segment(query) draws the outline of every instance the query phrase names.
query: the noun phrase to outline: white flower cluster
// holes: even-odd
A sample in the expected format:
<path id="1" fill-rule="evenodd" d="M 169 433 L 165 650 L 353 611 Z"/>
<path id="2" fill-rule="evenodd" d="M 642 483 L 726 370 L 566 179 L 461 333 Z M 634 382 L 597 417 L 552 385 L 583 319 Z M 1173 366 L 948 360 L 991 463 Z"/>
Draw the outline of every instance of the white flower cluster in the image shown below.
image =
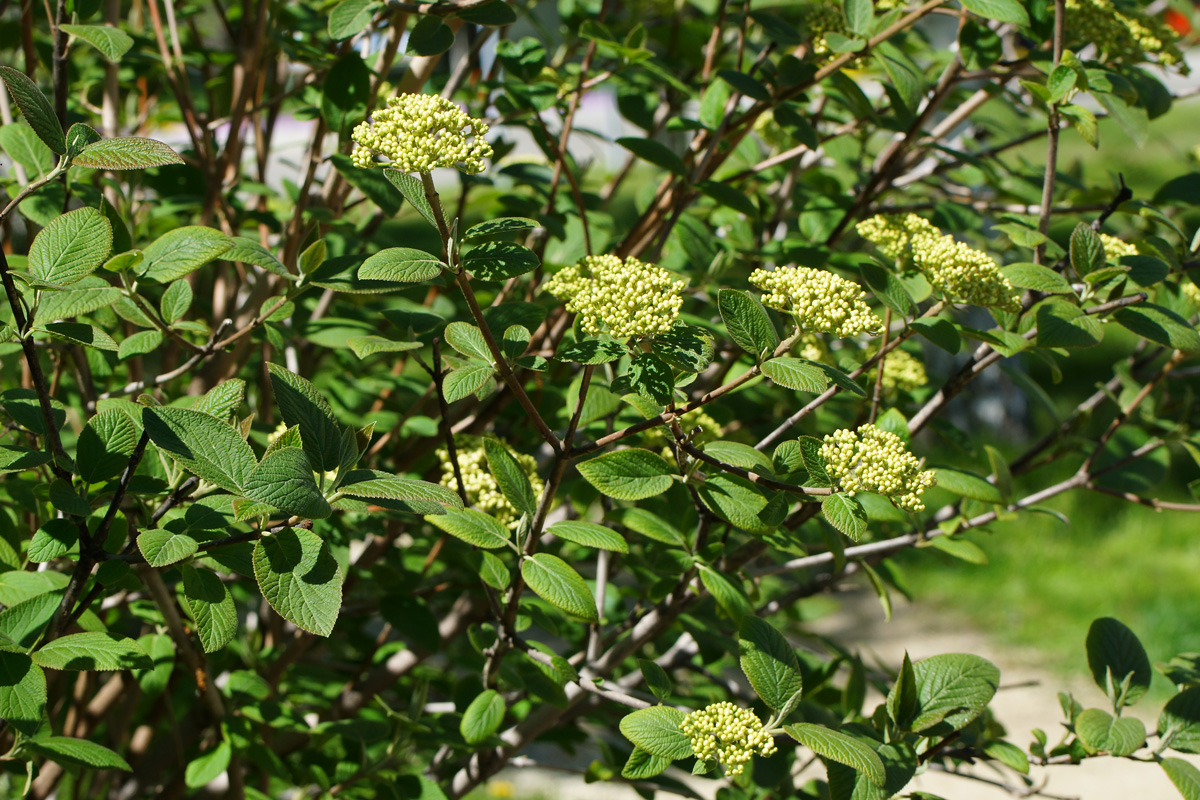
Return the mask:
<path id="1" fill-rule="evenodd" d="M 1132 244 L 1121 239 L 1104 233 L 1099 233 L 1098 236 L 1104 247 L 1105 255 L 1107 261 L 1117 261 L 1120 257 L 1136 255 L 1138 254 L 1137 248 Z"/>
<path id="2" fill-rule="evenodd" d="M 483 138 L 490 128 L 484 122 L 471 118 L 455 104 L 438 96 L 421 94 L 402 94 L 388 99 L 386 107 L 375 112 L 371 118 L 355 127 L 351 135 L 357 146 L 351 155 L 354 165 L 363 168 L 373 167 L 375 154 L 386 156 L 390 161 L 388 166 L 407 173 L 429 172 L 438 167 L 456 167 L 469 174 L 482 172 L 485 168 L 483 159 L 493 156 L 492 148 Z"/>
<path id="3" fill-rule="evenodd" d="M 847 337 L 866 332 L 875 333 L 881 329 L 881 323 L 864 301 L 865 291 L 856 284 L 828 271 L 801 267 L 782 267 L 772 270 L 757 269 L 750 275 L 750 282 L 764 290 L 763 305 L 793 314 L 799 328 L 806 331 L 832 333 L 840 337 Z"/>
<path id="4" fill-rule="evenodd" d="M 920 360 L 902 349 L 894 349 L 887 356 L 884 362 L 882 385 L 884 389 L 898 389 L 909 392 L 927 384 L 928 378 L 924 365 Z"/>
<path id="5" fill-rule="evenodd" d="M 488 467 L 486 455 L 479 437 L 455 437 L 456 453 L 467 497 L 467 504 L 493 517 L 509 528 L 516 528 L 520 514 L 503 494 Z M 536 460 L 531 455 L 515 452 L 514 457 L 529 479 L 535 496 L 540 496 L 544 489 L 544 482 L 538 477 Z M 439 484 L 457 492 L 456 479 L 447 448 L 436 450 L 436 456 L 442 461 L 442 474 Z"/>
<path id="6" fill-rule="evenodd" d="M 899 507 L 910 512 L 922 511 L 925 507 L 920 497 L 924 490 L 935 483 L 933 471 L 921 471 L 921 462 L 910 453 L 904 443 L 897 435 L 869 424 L 854 430 L 842 429 L 824 437 L 820 452 L 830 476 L 852 497 L 859 491 L 875 493 L 893 498 Z"/>
<path id="7" fill-rule="evenodd" d="M 1118 58 L 1137 63 L 1148 60 L 1147 55 L 1155 55 L 1159 64 L 1166 66 L 1179 64 L 1182 72 L 1187 73 L 1187 65 L 1177 44 L 1178 35 L 1161 19 L 1133 8 L 1120 8 L 1111 0 L 1066 0 L 1066 25 L 1073 42 L 1094 43 L 1097 49 L 1111 58 Z"/>
<path id="8" fill-rule="evenodd" d="M 691 741 L 693 751 L 697 759 L 705 761 L 716 761 L 724 765 L 729 776 L 739 775 L 755 753 L 768 757 L 778 751 L 773 737 L 763 729 L 762 723 L 752 711 L 740 708 L 730 702 L 719 702 L 688 714 L 680 723 L 680 729 Z"/>
<path id="9" fill-rule="evenodd" d="M 682 304 L 682 294 L 687 282 L 664 269 L 629 257 L 624 261 L 613 255 L 587 256 L 577 264 L 560 270 L 544 286 L 545 290 L 566 301 L 567 310 L 579 315 L 584 330 L 593 335 L 605 333 L 622 340 L 666 333 L 672 328 Z"/>
<path id="10" fill-rule="evenodd" d="M 886 255 L 903 265 L 911 264 L 924 273 L 930 284 L 949 301 L 1016 311 L 1020 310 L 1019 295 L 991 257 L 956 240 L 917 215 L 909 213 L 904 215 L 877 215 L 857 224 L 857 231 L 862 237 L 873 243 Z"/>

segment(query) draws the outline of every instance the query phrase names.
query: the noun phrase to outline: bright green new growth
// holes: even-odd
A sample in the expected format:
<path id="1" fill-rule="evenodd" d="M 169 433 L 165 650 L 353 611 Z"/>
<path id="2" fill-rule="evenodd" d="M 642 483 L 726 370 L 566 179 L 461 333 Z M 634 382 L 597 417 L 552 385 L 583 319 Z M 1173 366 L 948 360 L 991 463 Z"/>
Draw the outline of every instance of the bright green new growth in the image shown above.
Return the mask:
<path id="1" fill-rule="evenodd" d="M 866 333 L 877 333 L 881 328 L 881 322 L 864 302 L 865 292 L 857 284 L 828 271 L 801 267 L 781 267 L 774 270 L 757 269 L 750 275 L 750 282 L 763 290 L 762 305 L 792 314 L 801 331 L 832 333 L 841 338 Z"/>
<path id="2" fill-rule="evenodd" d="M 408 173 L 429 172 L 436 168 L 456 167 L 469 174 L 481 173 L 485 168 L 483 159 L 493 156 L 492 148 L 483 138 L 490 128 L 485 122 L 471 118 L 454 103 L 434 95 L 402 94 L 388 99 L 386 107 L 375 112 L 372 117 L 354 128 L 352 136 L 357 145 L 352 155 L 354 165 L 363 168 L 374 167 L 376 154 L 388 157 L 390 167 Z"/>
<path id="3" fill-rule="evenodd" d="M 1158 18 L 1133 8 L 1119 8 L 1110 0 L 1066 0 L 1066 28 L 1073 41 L 1094 43 L 1099 51 L 1114 59 L 1136 62 L 1148 61 L 1150 55 L 1156 56 L 1157 63 L 1164 66 L 1180 65 L 1180 71 L 1186 74 L 1189 70 L 1176 43 L 1178 37 L 1168 25 Z"/>
<path id="4" fill-rule="evenodd" d="M 672 328 L 682 305 L 682 292 L 687 282 L 664 269 L 629 257 L 624 261 L 613 255 L 585 256 L 578 264 L 561 269 L 545 285 L 545 290 L 566 301 L 567 310 L 579 315 L 584 330 L 593 335 L 607 333 L 617 339 L 652 336 L 666 333 Z"/>
<path id="5" fill-rule="evenodd" d="M 931 285 L 949 301 L 1016 311 L 1020 310 L 1019 295 L 991 257 L 956 240 L 917 215 L 909 213 L 904 215 L 876 215 L 857 224 L 857 232 L 902 266 L 909 264 L 924 273 Z"/>
<path id="6" fill-rule="evenodd" d="M 909 452 L 906 445 L 897 435 L 869 424 L 855 430 L 841 429 L 824 437 L 820 452 L 830 476 L 852 497 L 859 492 L 869 492 L 891 497 L 901 509 L 916 513 L 925 509 L 920 495 L 935 482 L 934 472 L 921 470 L 921 462 Z"/>
<path id="7" fill-rule="evenodd" d="M 744 772 L 744 765 L 750 761 L 754 754 L 769 756 L 777 752 L 773 737 L 763 729 L 763 723 L 751 710 L 741 708 L 724 700 L 688 714 L 679 724 L 679 728 L 690 740 L 695 757 L 702 761 L 717 761 L 725 766 L 727 775 L 735 776 Z"/>
<path id="8" fill-rule="evenodd" d="M 467 504 L 492 517 L 510 528 L 515 528 L 521 514 L 504 495 L 489 469 L 482 439 L 478 437 L 456 437 L 456 452 L 465 491 Z M 540 497 L 544 490 L 544 482 L 538 477 L 536 460 L 528 454 L 514 452 L 513 456 L 528 476 L 535 497 Z M 457 488 L 456 479 L 447 448 L 439 448 L 435 454 L 442 464 L 441 485 L 453 490 Z"/>

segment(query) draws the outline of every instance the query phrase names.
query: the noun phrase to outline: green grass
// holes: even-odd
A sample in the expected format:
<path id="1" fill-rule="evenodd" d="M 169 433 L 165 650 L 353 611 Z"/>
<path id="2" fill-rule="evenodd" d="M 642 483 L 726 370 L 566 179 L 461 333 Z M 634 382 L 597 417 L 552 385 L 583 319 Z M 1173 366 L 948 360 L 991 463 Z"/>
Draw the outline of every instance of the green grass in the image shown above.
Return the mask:
<path id="1" fill-rule="evenodd" d="M 1023 514 L 1018 521 L 993 526 L 991 533 L 968 534 L 989 556 L 988 566 L 972 566 L 935 552 L 909 553 L 902 562 L 918 600 L 955 609 L 1002 643 L 1033 649 L 1043 656 L 1047 666 L 1075 674 L 1087 675 L 1084 639 L 1093 618 L 1112 616 L 1127 624 L 1141 639 L 1153 661 L 1166 661 L 1178 652 L 1200 651 L 1200 625 L 1195 614 L 1200 607 L 1200 553 L 1197 516 L 1181 512 L 1157 512 L 1104 496 L 1077 493 L 1050 504 L 1072 518 L 1069 526 L 1044 515 Z"/>

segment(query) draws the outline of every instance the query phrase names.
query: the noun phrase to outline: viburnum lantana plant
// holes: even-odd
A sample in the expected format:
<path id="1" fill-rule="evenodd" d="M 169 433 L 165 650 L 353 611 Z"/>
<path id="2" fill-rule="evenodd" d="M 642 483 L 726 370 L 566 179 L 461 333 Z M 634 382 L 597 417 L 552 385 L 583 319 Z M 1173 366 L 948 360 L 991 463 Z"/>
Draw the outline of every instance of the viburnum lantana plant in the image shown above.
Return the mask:
<path id="1" fill-rule="evenodd" d="M 1085 633 L 1088 663 L 1109 709 L 1063 697 L 1064 734 L 1004 730 L 999 668 L 977 654 L 953 653 L 882 667 L 809 628 L 808 599 L 858 581 L 890 608 L 902 552 L 980 559 L 974 535 L 1044 511 L 1056 496 L 1087 491 L 1156 511 L 1197 512 L 1184 473 L 1200 450 L 1194 433 L 1199 251 L 1195 165 L 1123 177 L 1075 163 L 1123 134 L 1137 142 L 1174 105 L 1191 38 L 1139 3 L 997 0 L 813 0 L 775 4 L 472 0 L 221 5 L 166 0 L 0 4 L 2 204 L 0 221 L 0 794 L 38 798 L 463 798 L 509 767 L 554 767 L 652 794 L 869 799 L 905 796 L 917 774 L 939 769 L 1038 795 L 1034 770 L 1104 756 L 1158 764 L 1187 798 L 1200 796 L 1200 771 L 1175 754 L 1200 750 L 1200 659 L 1186 653 L 1158 666 L 1174 687 L 1153 733 L 1125 710 L 1149 691 L 1151 660 L 1129 627 L 1103 616 Z"/>

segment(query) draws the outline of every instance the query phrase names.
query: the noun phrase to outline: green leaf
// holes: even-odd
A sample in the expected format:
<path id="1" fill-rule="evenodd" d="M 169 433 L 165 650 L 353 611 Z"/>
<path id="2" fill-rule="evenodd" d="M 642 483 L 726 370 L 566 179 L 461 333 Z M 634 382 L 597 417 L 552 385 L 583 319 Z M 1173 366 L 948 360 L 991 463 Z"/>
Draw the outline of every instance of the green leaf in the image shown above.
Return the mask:
<path id="1" fill-rule="evenodd" d="M 62 155 L 67 152 L 65 137 L 60 123 L 50 103 L 33 81 L 22 72 L 9 66 L 0 66 L 0 79 L 5 83 L 29 125 L 43 142 L 56 154 Z"/>
<path id="2" fill-rule="evenodd" d="M 704 370 L 712 361 L 715 350 L 715 343 L 711 334 L 701 328 L 683 325 L 678 325 L 665 333 L 655 336 L 651 343 L 652 352 L 660 359 L 676 369 L 686 372 L 698 373 Z"/>
<path id="3" fill-rule="evenodd" d="M 1146 144 L 1149 134 L 1148 130 L 1149 118 L 1145 108 L 1131 105 L 1116 95 L 1107 93 L 1094 93 L 1093 96 L 1108 112 L 1109 117 L 1114 120 L 1139 149 Z"/>
<path id="4" fill-rule="evenodd" d="M 225 254 L 233 245 L 232 239 L 217 229 L 202 226 L 185 226 L 171 230 L 157 239 L 144 249 L 144 258 L 140 273 L 143 277 L 165 284 L 186 276 L 201 266 Z"/>
<path id="5" fill-rule="evenodd" d="M 384 472 L 373 470 L 360 469 L 346 472 L 338 489 L 347 496 L 401 501 L 417 513 L 428 514 L 441 514 L 446 506 L 461 508 L 462 502 L 455 492 L 445 487 L 425 481 L 403 478 Z"/>
<path id="6" fill-rule="evenodd" d="M 196 411 L 201 411 L 222 420 L 226 420 L 236 412 L 244 397 L 245 382 L 240 379 L 231 379 L 222 382 L 211 389 L 191 408 Z"/>
<path id="7" fill-rule="evenodd" d="M 290 528 L 277 534 L 259 539 L 253 553 L 254 574 L 264 597 L 279 614 L 304 630 L 322 636 L 329 636 L 337 620 L 342 598 L 342 573 L 327 544 L 309 530 Z"/>
<path id="8" fill-rule="evenodd" d="M 779 343 L 779 337 L 765 310 L 760 303 L 745 292 L 731 289 L 721 289 L 718 293 L 718 308 L 731 339 L 740 347 L 759 361 L 763 355 L 771 353 Z"/>
<path id="9" fill-rule="evenodd" d="M 440 275 L 443 270 L 448 268 L 444 263 L 429 253 L 418 249 L 403 247 L 395 247 L 382 250 L 368 257 L 359 269 L 357 275 L 360 280 L 383 280 L 407 283 L 417 283 L 429 280 Z"/>
<path id="10" fill-rule="evenodd" d="M 39 280 L 60 285 L 69 285 L 82 279 L 97 269 L 110 252 L 112 244 L 112 227 L 108 219 L 96 209 L 84 206 L 57 217 L 38 233 L 30 246 L 28 260 L 29 273 Z"/>
<path id="11" fill-rule="evenodd" d="M 117 349 L 118 357 L 122 361 L 152 352 L 162 344 L 164 336 L 160 330 L 147 330 L 132 334 L 121 342 Z"/>
<path id="12" fill-rule="evenodd" d="M 63 597 L 63 591 L 51 591 L 32 596 L 0 611 L 0 634 L 22 649 L 34 646 L 56 613 Z"/>
<path id="13" fill-rule="evenodd" d="M 479 391 L 485 387 L 491 379 L 494 372 L 493 366 L 489 364 L 485 365 L 470 364 L 456 369 L 446 375 L 444 379 L 443 388 L 447 403 L 453 403 Z"/>
<path id="14" fill-rule="evenodd" d="M 510 531 L 493 517 L 473 509 L 466 509 L 447 507 L 442 514 L 425 516 L 425 520 L 440 529 L 474 546 L 490 549 L 498 549 L 508 546 L 510 541 Z"/>
<path id="15" fill-rule="evenodd" d="M 117 63 L 134 44 L 133 38 L 123 31 L 115 27 L 104 25 L 79 25 L 66 24 L 59 26 L 65 32 L 86 42 L 91 45 L 104 55 L 106 59 L 113 63 Z"/>
<path id="16" fill-rule="evenodd" d="M 420 56 L 436 56 L 450 49 L 454 41 L 454 32 L 436 16 L 425 16 L 414 26 L 410 34 L 408 44 L 408 54 Z"/>
<path id="17" fill-rule="evenodd" d="M 75 524 L 65 518 L 47 520 L 35 533 L 30 540 L 27 552 L 28 559 L 35 563 L 44 563 L 60 557 L 66 554 L 77 544 L 79 532 Z"/>
<path id="18" fill-rule="evenodd" d="M 1024 751 L 1009 742 L 997 740 L 990 742 L 984 747 L 984 751 L 989 757 L 1022 774 L 1029 774 L 1030 768 L 1028 757 Z"/>
<path id="19" fill-rule="evenodd" d="M 962 728 L 980 715 L 994 696 L 999 685 L 1000 671 L 990 662 L 978 656 L 965 654 L 945 654 L 931 657 L 917 662 L 913 665 L 917 694 L 917 704 L 912 721 L 907 727 L 911 730 L 933 736 L 944 735 Z"/>
<path id="20" fill-rule="evenodd" d="M 99 350 L 114 351 L 118 349 L 117 344 L 107 333 L 95 326 L 87 324 L 74 322 L 57 322 L 39 326 L 35 326 L 35 330 L 43 331 L 71 343 L 93 348 Z"/>
<path id="21" fill-rule="evenodd" d="M 169 146 L 160 141 L 139 137 L 116 137 L 95 142 L 86 146 L 72 161 L 73 165 L 92 169 L 121 170 L 143 169 L 185 163 L 181 157 Z"/>
<path id="22" fill-rule="evenodd" d="M 1099 140 L 1099 133 L 1097 120 L 1093 113 L 1085 107 L 1074 104 L 1067 104 L 1060 106 L 1059 111 L 1062 116 L 1069 120 L 1075 129 L 1085 141 L 1094 148 L 1098 148 Z"/>
<path id="23" fill-rule="evenodd" d="M 61 736 L 42 736 L 27 742 L 25 746 L 55 762 L 66 765 L 104 769 L 118 769 L 128 772 L 132 769 L 125 759 L 109 748 L 87 740 Z"/>
<path id="24" fill-rule="evenodd" d="M 820 756 L 852 768 L 863 775 L 869 781 L 876 786 L 883 786 L 886 778 L 884 765 L 878 754 L 868 745 L 850 736 L 823 726 L 809 723 L 797 723 L 784 727 L 788 735 Z"/>
<path id="25" fill-rule="evenodd" d="M 467 6 L 456 12 L 456 16 L 465 21 L 476 25 L 493 26 L 501 26 L 511 24 L 517 20 L 516 14 L 512 7 L 500 0 L 491 0 L 480 4 Z"/>
<path id="26" fill-rule="evenodd" d="M 699 569 L 699 576 L 704 587 L 714 598 L 721 609 L 736 623 L 740 625 L 746 618 L 753 616 L 754 611 L 744 593 L 732 580 L 708 565 L 700 564 Z"/>
<path id="27" fill-rule="evenodd" d="M 470 358 L 475 358 L 489 363 L 493 362 L 492 355 L 481 330 L 472 324 L 464 322 L 451 322 L 445 327 L 444 338 L 446 342 L 459 353 Z"/>
<path id="28" fill-rule="evenodd" d="M 1083 711 L 1075 718 L 1075 730 L 1081 741 L 1092 750 L 1105 752 L 1118 757 L 1130 755 L 1144 744 L 1146 733 L 1144 725 L 1140 720 L 1132 717 L 1115 717 L 1100 709 L 1091 708 Z"/>
<path id="29" fill-rule="evenodd" d="M 321 492 L 314 478 L 310 459 L 300 447 L 282 447 L 266 453 L 261 461 L 246 478 L 242 492 L 247 497 L 270 505 L 286 514 L 311 519 L 322 519 L 331 515 L 331 508 Z M 339 468 L 339 462 L 329 469 Z"/>
<path id="30" fill-rule="evenodd" d="M 800 700 L 803 686 L 799 662 L 793 649 L 784 637 L 767 622 L 755 616 L 747 616 L 742 623 L 739 636 L 740 666 L 754 690 L 763 701 L 783 718 Z"/>
<path id="31" fill-rule="evenodd" d="M 561 539 L 588 547 L 622 553 L 628 553 L 628 545 L 622 536 L 610 529 L 600 525 L 576 520 L 564 520 L 550 526 L 545 530 Z"/>
<path id="32" fill-rule="evenodd" d="M 627 449 L 608 453 L 577 465 L 577 469 L 584 479 L 604 495 L 621 500 L 639 500 L 658 495 L 666 491 L 673 482 L 673 472 L 670 466 L 661 456 L 644 449 Z"/>
<path id="33" fill-rule="evenodd" d="M 901 317 L 908 317 L 915 314 L 916 308 L 908 291 L 900 280 L 889 270 L 874 262 L 865 262 L 860 264 L 860 271 L 867 285 L 886 307 L 890 308 L 894 313 Z"/>
<path id="34" fill-rule="evenodd" d="M 3 445 L 0 449 L 0 475 L 15 472 L 20 472 L 35 468 L 49 462 L 52 458 L 48 452 L 33 449 Z"/>
<path id="35" fill-rule="evenodd" d="M 505 217 L 489 220 L 471 227 L 462 235 L 462 240 L 466 242 L 483 242 L 506 238 L 515 234 L 521 234 L 540 225 L 536 220 L 523 217 Z"/>
<path id="36" fill-rule="evenodd" d="M 934 470 L 937 486 L 960 496 L 966 497 L 983 502 L 999 504 L 1004 502 L 1003 496 L 998 488 L 984 479 L 966 472 L 944 468 L 938 468 Z"/>
<path id="37" fill-rule="evenodd" d="M 614 381 L 612 387 L 613 392 L 627 393 L 631 390 L 659 406 L 666 406 L 674 399 L 674 373 L 669 365 L 652 353 L 638 352 L 632 360 L 628 372 Z"/>
<path id="38" fill-rule="evenodd" d="M 206 654 L 215 652 L 225 647 L 236 634 L 238 622 L 235 604 L 230 589 L 215 572 L 207 569 L 199 569 L 188 564 L 182 568 L 184 602 L 195 624 L 196 633 Z"/>
<path id="39" fill-rule="evenodd" d="M 620 524 L 639 534 L 653 540 L 676 546 L 685 546 L 685 537 L 680 531 L 660 517 L 644 509 L 638 508 L 620 509 L 616 516 Z"/>
<path id="40" fill-rule="evenodd" d="M 68 151 L 68 156 L 73 160 L 79 156 L 88 145 L 101 141 L 101 135 L 88 125 L 81 123 L 76 123 L 71 125 L 66 134 L 66 140 Z"/>
<path id="41" fill-rule="evenodd" d="M 1002 22 L 1012 23 L 1021 26 L 1029 26 L 1030 22 L 1028 14 L 1023 6 L 1016 0 L 962 0 L 963 7 L 972 12 L 982 17 Z"/>
<path id="42" fill-rule="evenodd" d="M 422 182 L 413 176 L 392 168 L 383 168 L 383 174 L 401 193 L 405 198 L 432 227 L 437 227 L 436 218 L 428 199 L 425 194 Z"/>
<path id="43" fill-rule="evenodd" d="M 544 600 L 562 611 L 591 623 L 599 624 L 595 598 L 583 578 L 561 558 L 545 553 L 538 553 L 521 561 L 521 574 L 531 590 Z"/>
<path id="44" fill-rule="evenodd" d="M 585 365 L 593 365 L 609 363 L 615 361 L 628 354 L 627 350 L 624 344 L 617 339 L 605 338 L 583 340 L 561 348 L 556 355 L 559 360 L 568 361 Z"/>
<path id="45" fill-rule="evenodd" d="M 647 686 L 654 695 L 661 700 L 665 701 L 672 695 L 672 685 L 670 679 L 665 670 L 653 661 L 645 659 L 638 659 L 639 667 Z"/>
<path id="46" fill-rule="evenodd" d="M 137 536 L 138 547 L 147 563 L 154 567 L 163 567 L 184 560 L 197 552 L 198 542 L 186 534 L 160 529 L 145 530 Z"/>
<path id="47" fill-rule="evenodd" d="M 1177 751 L 1187 753 L 1200 753 L 1200 687 L 1191 686 L 1171 697 L 1164 707 L 1158 721 L 1158 732 L 1161 737 L 1171 734 L 1170 747 Z"/>
<path id="48" fill-rule="evenodd" d="M 269 363 L 267 367 L 276 401 L 288 426 L 299 425 L 304 452 L 308 456 L 313 471 L 324 472 L 337 469 L 340 464 L 342 429 L 336 418 L 330 405 L 311 382 L 277 364 Z"/>
<path id="49" fill-rule="evenodd" d="M 1113 319 L 1119 324 L 1138 335 L 1152 342 L 1184 351 L 1192 351 L 1200 349 L 1200 335 L 1186 320 L 1167 308 L 1149 303 L 1140 304 L 1119 309 L 1113 313 Z"/>
<path id="50" fill-rule="evenodd" d="M 462 256 L 462 266 L 476 279 L 484 281 L 500 282 L 531 272 L 537 268 L 540 263 L 536 254 L 531 250 L 516 243 L 500 241 L 481 244 Z"/>
<path id="51" fill-rule="evenodd" d="M 655 706 L 635 711 L 623 717 L 619 725 L 621 733 L 634 745 L 652 755 L 672 760 L 678 760 L 690 757 L 693 753 L 690 739 L 680 731 L 679 726 L 686 714 L 681 710 L 665 706 Z"/>
<path id="52" fill-rule="evenodd" d="M 672 765 L 671 759 L 651 754 L 636 746 L 631 752 L 629 757 L 621 772 L 621 776 L 631 781 L 640 781 L 655 777 L 659 775 Z"/>
<path id="53" fill-rule="evenodd" d="M 135 640 L 105 632 L 82 632 L 61 637 L 46 644 L 32 654 L 34 662 L 44 668 L 60 670 L 106 670 L 147 669 L 153 666 L 149 657 Z"/>
<path id="54" fill-rule="evenodd" d="M 466 709 L 460 724 L 460 732 L 468 745 L 477 745 L 489 738 L 498 728 L 502 721 L 506 711 L 505 703 L 498 691 L 488 689 L 476 696 Z"/>
<path id="55" fill-rule="evenodd" d="M 633 137 L 622 137 L 615 140 L 617 144 L 627 149 L 640 159 L 680 176 L 685 176 L 686 168 L 682 159 L 666 146 L 660 143 L 649 139 Z"/>
<path id="56" fill-rule="evenodd" d="M 503 444 L 490 437 L 484 437 L 483 445 L 489 469 L 503 495 L 519 513 L 532 515 L 536 512 L 537 504 L 529 478 L 522 467 Z"/>
<path id="57" fill-rule="evenodd" d="M 1127 676 L 1132 675 L 1129 687 L 1125 697 L 1125 705 L 1132 705 L 1148 690 L 1152 674 L 1148 655 L 1134 632 L 1114 618 L 1103 617 L 1094 620 L 1089 629 L 1086 641 L 1088 663 L 1095 681 L 1115 702 L 1117 687 L 1121 686 Z"/>
<path id="58" fill-rule="evenodd" d="M 703 503 L 720 518 L 740 529 L 753 534 L 764 535 L 774 530 L 780 520 L 765 519 L 763 513 L 769 506 L 769 497 L 753 483 L 741 477 L 727 474 L 715 474 L 710 476 L 695 488 Z"/>
<path id="59" fill-rule="evenodd" d="M 1038 326 L 1037 341 L 1038 346 L 1052 348 L 1056 347 L 1073 348 L 1091 347 L 1099 344 L 1102 334 L 1101 324 L 1095 318 L 1084 314 L 1082 310 L 1064 300 L 1046 301 L 1037 307 L 1037 322 Z"/>
<path id="60" fill-rule="evenodd" d="M 404 352 L 419 349 L 423 346 L 421 342 L 411 341 L 396 341 L 378 336 L 365 336 L 361 337 L 352 337 L 346 340 L 347 345 L 360 360 L 379 353 L 385 353 Z"/>
<path id="61" fill-rule="evenodd" d="M 55 161 L 54 155 L 37 136 L 30 126 L 22 122 L 0 126 L 0 144 L 13 160 L 32 173 L 37 173 L 37 177 L 45 177 L 52 169 Z"/>
<path id="62" fill-rule="evenodd" d="M 969 540 L 952 536 L 938 536 L 929 540 L 930 546 L 950 556 L 972 564 L 983 566 L 988 564 L 988 559 L 985 551 L 973 542 Z"/>
<path id="63" fill-rule="evenodd" d="M 187 787 L 197 789 L 206 786 L 217 778 L 228 769 L 232 756 L 232 751 L 230 743 L 223 739 L 215 748 L 191 761 L 186 767 L 184 776 Z"/>
<path id="64" fill-rule="evenodd" d="M 844 0 L 844 15 L 850 31 L 861 36 L 870 35 L 874 14 L 872 0 Z"/>
<path id="65" fill-rule="evenodd" d="M 124 470 L 136 445 L 138 433 L 131 419 L 123 411 L 108 408 L 91 418 L 80 433 L 77 444 L 76 465 L 79 476 L 89 484 L 95 484 L 113 477 Z"/>
<path id="66" fill-rule="evenodd" d="M 46 679 L 42 670 L 28 655 L 0 650 L 0 718 L 4 719 L 16 730 L 27 735 L 35 734 L 41 724 L 47 699 Z"/>
<path id="67" fill-rule="evenodd" d="M 231 247 L 222 253 L 221 257 L 226 260 L 258 266 L 272 273 L 288 279 L 294 278 L 283 264 L 268 250 L 258 243 L 251 240 L 239 237 L 231 237 Z"/>
<path id="68" fill-rule="evenodd" d="M 855 498 L 845 494 L 837 493 L 824 498 L 821 504 L 822 515 L 832 526 L 852 540 L 858 542 L 868 529 L 869 523 L 867 514 L 861 503 Z"/>
<path id="69" fill-rule="evenodd" d="M 1069 246 L 1070 261 L 1077 274 L 1081 277 L 1104 267 L 1106 262 L 1105 250 L 1102 241 L 1090 225 L 1079 222 L 1072 233 Z"/>
<path id="70" fill-rule="evenodd" d="M 1161 766 L 1185 800 L 1200 800 L 1200 769 L 1183 759 L 1169 757 L 1161 760 Z"/>
<path id="71" fill-rule="evenodd" d="M 762 372 L 778 384 L 790 389 L 814 394 L 823 392 L 827 388 L 828 380 L 826 373 L 815 363 L 803 359 L 788 357 L 780 357 L 764 361 L 761 366 Z"/>
<path id="72" fill-rule="evenodd" d="M 1064 100 L 1075 87 L 1078 76 L 1074 67 L 1063 64 L 1054 68 L 1048 77 L 1046 85 L 1050 95 L 1049 102 L 1053 104 L 1057 104 Z"/>
<path id="73" fill-rule="evenodd" d="M 701 180 L 694 185 L 706 196 L 720 204 L 733 209 L 752 219 L 757 219 L 760 214 L 759 209 L 751 199 L 743 192 L 728 184 L 712 180 Z"/>
<path id="74" fill-rule="evenodd" d="M 348 135 L 352 127 L 362 121 L 369 113 L 368 103 L 372 72 L 357 52 L 351 51 L 340 57 L 326 73 L 321 98 L 321 115 L 325 119 L 330 131 L 343 138 Z"/>
<path id="75" fill-rule="evenodd" d="M 180 320 L 186 314 L 192 303 L 193 293 L 191 286 L 186 280 L 177 280 L 167 287 L 160 302 L 160 308 L 164 321 L 171 325 Z"/>
<path id="76" fill-rule="evenodd" d="M 1001 271 L 1013 286 L 1053 294 L 1074 294 L 1070 284 L 1060 273 L 1046 267 L 1031 263 L 1015 263 L 1002 268 Z"/>
<path id="77" fill-rule="evenodd" d="M 371 21 L 375 14 L 385 6 L 378 0 L 343 0 L 330 11 L 327 27 L 330 37 L 335 40 L 342 40 L 361 33 Z"/>
<path id="78" fill-rule="evenodd" d="M 239 493 L 257 464 L 249 446 L 234 428 L 216 417 L 199 411 L 170 407 L 148 407 L 143 409 L 143 426 L 155 445 L 191 473 L 228 491 Z"/>

